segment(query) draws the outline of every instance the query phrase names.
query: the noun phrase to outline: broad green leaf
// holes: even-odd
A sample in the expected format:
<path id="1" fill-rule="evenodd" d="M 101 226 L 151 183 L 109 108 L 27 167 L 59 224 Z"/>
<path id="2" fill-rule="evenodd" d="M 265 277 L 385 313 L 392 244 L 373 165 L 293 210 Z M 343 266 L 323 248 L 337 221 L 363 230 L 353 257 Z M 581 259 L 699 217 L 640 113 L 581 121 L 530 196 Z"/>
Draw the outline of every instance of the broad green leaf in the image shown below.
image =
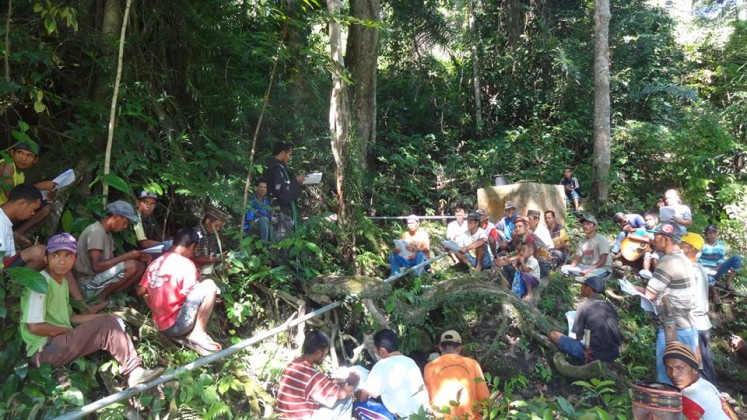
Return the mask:
<path id="1" fill-rule="evenodd" d="M 38 272 L 28 267 L 12 267 L 5 270 L 14 281 L 36 292 L 47 294 L 48 286 L 46 279 Z"/>
<path id="2" fill-rule="evenodd" d="M 73 224 L 74 220 L 72 213 L 70 210 L 65 210 L 62 215 L 61 220 L 61 224 L 63 231 L 67 232 L 71 232 L 73 228 Z"/>
<path id="3" fill-rule="evenodd" d="M 65 391 L 62 396 L 64 400 L 74 405 L 78 406 L 82 406 L 84 403 L 84 397 L 82 392 L 76 388 L 71 388 Z"/>
<path id="4" fill-rule="evenodd" d="M 130 193 L 130 189 L 127 183 L 123 179 L 116 175 L 109 173 L 111 174 L 102 175 L 101 178 L 102 181 L 112 187 L 120 191 L 128 194 Z"/>

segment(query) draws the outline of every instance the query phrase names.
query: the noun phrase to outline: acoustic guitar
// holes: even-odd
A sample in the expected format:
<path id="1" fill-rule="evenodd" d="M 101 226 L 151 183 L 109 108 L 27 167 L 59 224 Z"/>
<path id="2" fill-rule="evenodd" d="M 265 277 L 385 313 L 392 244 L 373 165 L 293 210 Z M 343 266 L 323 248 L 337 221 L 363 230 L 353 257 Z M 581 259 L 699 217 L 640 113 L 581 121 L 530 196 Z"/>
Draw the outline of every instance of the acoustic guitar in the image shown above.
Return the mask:
<path id="1" fill-rule="evenodd" d="M 632 262 L 637 260 L 647 252 L 650 250 L 650 244 L 648 238 L 644 238 L 633 236 L 629 236 L 624 238 L 620 246 L 620 252 L 624 259 Z"/>

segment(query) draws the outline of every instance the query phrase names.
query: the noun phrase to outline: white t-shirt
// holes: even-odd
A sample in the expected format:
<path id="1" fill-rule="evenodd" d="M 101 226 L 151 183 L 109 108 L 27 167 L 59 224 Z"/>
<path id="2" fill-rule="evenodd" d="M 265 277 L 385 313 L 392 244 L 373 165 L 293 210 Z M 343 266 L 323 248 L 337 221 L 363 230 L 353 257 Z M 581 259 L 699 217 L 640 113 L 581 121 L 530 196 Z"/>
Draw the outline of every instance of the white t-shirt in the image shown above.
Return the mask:
<path id="1" fill-rule="evenodd" d="M 463 220 L 462 224 L 460 226 L 455 219 L 447 225 L 446 238 L 450 240 L 455 240 L 468 231 L 467 221 Z"/>
<path id="2" fill-rule="evenodd" d="M 16 251 L 13 234 L 13 224 L 1 208 L 0 211 L 0 251 L 4 251 L 4 259 L 15 255 Z"/>
<path id="3" fill-rule="evenodd" d="M 550 249 L 554 249 L 554 245 L 551 234 L 546 226 L 538 223 L 536 230 L 532 232 Z"/>
<path id="4" fill-rule="evenodd" d="M 737 419 L 736 415 L 728 404 L 720 395 L 719 391 L 709 382 L 702 377 L 688 387 L 682 390 L 682 413 L 685 418 L 692 419 L 701 418 L 711 420 L 726 420 Z"/>
<path id="5" fill-rule="evenodd" d="M 359 387 L 373 397 L 380 397 L 385 407 L 391 412 L 405 418 L 417 413 L 422 406 L 426 410 L 429 406 L 429 398 L 420 369 L 412 359 L 403 355 L 395 355 L 380 360 L 374 365 L 365 382 Z"/>
<path id="6" fill-rule="evenodd" d="M 703 266 L 697 262 L 693 262 L 693 278 L 691 283 L 694 296 L 695 305 L 691 313 L 693 318 L 696 329 L 700 331 L 706 331 L 711 329 L 712 325 L 708 315 L 709 309 L 709 293 L 708 276 Z"/>
<path id="7" fill-rule="evenodd" d="M 531 257 L 527 258 L 524 264 L 524 265 L 532 270 L 529 273 L 537 279 L 541 279 L 541 275 L 540 268 L 538 261 L 534 256 L 529 256 Z"/>
<path id="8" fill-rule="evenodd" d="M 687 226 L 672 221 L 673 218 L 679 218 L 685 220 L 692 220 L 692 216 L 691 211 L 689 207 L 683 204 L 677 204 L 675 205 L 662 207 L 659 212 L 660 222 L 671 222 L 675 224 L 678 228 L 681 234 L 687 233 Z"/>

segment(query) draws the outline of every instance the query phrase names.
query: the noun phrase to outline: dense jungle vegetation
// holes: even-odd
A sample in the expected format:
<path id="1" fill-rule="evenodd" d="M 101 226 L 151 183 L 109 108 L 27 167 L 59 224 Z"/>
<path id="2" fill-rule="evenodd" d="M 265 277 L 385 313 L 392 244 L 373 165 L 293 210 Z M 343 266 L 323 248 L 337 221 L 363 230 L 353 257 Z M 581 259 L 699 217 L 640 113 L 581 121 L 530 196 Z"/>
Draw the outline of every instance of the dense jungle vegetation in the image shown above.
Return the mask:
<path id="1" fill-rule="evenodd" d="M 363 339 L 385 324 L 401 333 L 405 352 L 427 351 L 443 329 L 463 330 L 468 352 L 490 373 L 491 390 L 501 390 L 509 403 L 491 408 L 491 418 L 631 418 L 628 382 L 654 378 L 654 328 L 635 300 L 616 301 L 625 337 L 620 369 L 614 377 L 575 382 L 553 368 L 551 348 L 540 345 L 536 334 L 564 324 L 564 313 L 575 306 L 579 287 L 555 275 L 534 308 L 517 301 L 490 277 L 453 272 L 443 261 L 428 276 L 405 279 L 371 295 L 323 285 L 336 276 L 386 277 L 391 240 L 404 229 L 398 222 L 371 220 L 367 216 L 449 215 L 455 205 L 476 206 L 476 189 L 492 185 L 494 176 L 556 184 L 565 166 L 573 168 L 587 193 L 592 182 L 594 79 L 594 1 L 548 0 L 391 0 L 387 1 L 247 0 L 154 1 L 110 0 L 8 0 L 1 5 L 0 140 L 3 150 L 28 137 L 42 144 L 41 161 L 25 175 L 30 180 L 50 179 L 67 168 L 75 168 L 77 183 L 57 195 L 52 216 L 36 234 L 42 244 L 53 233 L 65 230 L 76 235 L 103 212 L 103 203 L 147 189 L 163 196 L 156 214 L 167 236 L 181 227 L 196 225 L 206 202 L 226 208 L 235 219 L 226 227 L 223 248 L 231 250 L 230 268 L 221 275 L 222 295 L 209 329 L 226 346 L 284 322 L 288 317 L 346 297 L 342 307 L 306 324 L 334 332 L 337 349 L 333 363 L 348 361 Z M 747 156 L 747 11 L 743 2 L 730 0 L 657 1 L 612 1 L 609 33 L 611 121 L 609 197 L 587 204 L 611 236 L 615 211 L 640 212 L 653 208 L 663 190 L 677 187 L 693 210 L 694 231 L 714 222 L 735 251 L 747 252 L 747 198 L 745 180 Z M 272 388 L 286 362 L 297 353 L 298 331 L 292 330 L 100 412 L 101 418 L 123 418 L 135 410 L 150 418 L 254 418 L 271 413 Z M 116 391 L 117 365 L 101 354 L 54 371 L 28 368 L 18 331 L 20 289 L 36 281 L 28 272 L 4 273 L 0 285 L 0 417 L 51 418 Z M 290 168 L 297 173 L 323 171 L 323 184 L 306 188 L 298 206 L 304 220 L 296 234 L 268 251 L 240 233 L 247 181 L 260 177 L 273 142 L 289 139 L 296 146 Z M 747 384 L 746 368 L 726 348 L 728 333 L 747 334 L 747 299 L 737 294 L 712 307 L 713 345 L 721 381 L 742 410 Z M 198 358 L 197 354 L 161 340 L 149 322 L 128 325 L 145 364 L 177 367 Z M 130 295 L 120 295 L 116 304 L 147 316 L 146 306 Z M 344 66 L 335 51 L 335 24 L 347 38 Z M 425 223 L 432 236 L 444 236 L 440 223 Z M 131 233 L 117 237 L 118 244 L 135 241 Z M 115 89 L 117 96 L 113 126 L 109 120 Z M 740 276 L 739 292 L 745 294 L 747 276 Z M 330 101 L 339 110 L 330 124 Z M 351 125 L 340 137 L 340 120 Z M 120 36 L 124 33 L 122 60 L 119 64 Z M 566 223 L 579 235 L 571 216 Z"/>

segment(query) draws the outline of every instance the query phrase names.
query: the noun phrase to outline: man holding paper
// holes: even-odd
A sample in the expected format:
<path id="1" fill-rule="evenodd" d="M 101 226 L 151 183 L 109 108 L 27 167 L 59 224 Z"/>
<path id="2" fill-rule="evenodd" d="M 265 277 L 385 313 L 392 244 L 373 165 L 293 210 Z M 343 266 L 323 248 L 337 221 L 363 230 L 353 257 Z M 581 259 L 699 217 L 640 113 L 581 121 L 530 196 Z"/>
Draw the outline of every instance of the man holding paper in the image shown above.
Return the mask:
<path id="1" fill-rule="evenodd" d="M 492 267 L 493 258 L 488 248 L 488 237 L 485 231 L 479 227 L 481 216 L 476 213 L 470 213 L 466 220 L 467 222 L 468 231 L 461 236 L 462 245 L 460 249 L 453 252 L 458 259 L 468 266 L 474 268 L 479 272 Z"/>
<path id="2" fill-rule="evenodd" d="M 419 218 L 415 215 L 411 215 L 407 217 L 407 230 L 402 235 L 400 240 L 394 240 L 395 244 L 394 253 L 390 254 L 391 275 L 398 274 L 401 268 L 413 267 L 421 263 L 430 257 L 430 240 L 428 234 L 419 227 Z M 425 269 L 422 267 L 414 271 L 416 275 L 420 276 Z"/>
<path id="3" fill-rule="evenodd" d="M 290 177 L 286 165 L 291 159 L 293 148 L 288 141 L 280 141 L 273 147 L 272 156 L 266 161 L 267 169 L 265 175 L 265 179 L 268 189 L 268 193 L 272 200 L 273 207 L 279 208 L 280 212 L 273 212 L 273 225 L 275 232 L 275 241 L 280 241 L 294 231 L 297 224 L 297 208 L 296 201 L 301 194 L 305 176 Z"/>
<path id="4" fill-rule="evenodd" d="M 692 263 L 682 251 L 679 245 L 682 237 L 678 226 L 672 222 L 662 222 L 653 230 L 654 236 L 654 249 L 664 253 L 645 289 L 639 286 L 635 287 L 654 303 L 658 317 L 658 327 L 656 347 L 657 381 L 672 384 L 666 373 L 663 358 L 666 343 L 664 329 L 670 327 L 676 329 L 677 341 L 689 346 L 694 353 L 698 354 L 698 333 L 693 322 L 692 312 L 694 308 L 694 298 L 695 292 L 692 286 L 692 280 L 694 275 Z"/>
<path id="5" fill-rule="evenodd" d="M 563 352 L 569 355 L 578 362 L 588 363 L 595 360 L 611 362 L 620 356 L 619 349 L 621 342 L 621 336 L 618 323 L 618 315 L 613 305 L 599 296 L 604 289 L 604 278 L 593 276 L 585 279 L 581 289 L 581 296 L 587 299 L 579 305 L 570 331 L 575 335 L 575 339 L 567 336 L 557 331 L 552 331 L 549 338 Z M 589 337 L 587 341 L 585 331 L 589 331 Z"/>

